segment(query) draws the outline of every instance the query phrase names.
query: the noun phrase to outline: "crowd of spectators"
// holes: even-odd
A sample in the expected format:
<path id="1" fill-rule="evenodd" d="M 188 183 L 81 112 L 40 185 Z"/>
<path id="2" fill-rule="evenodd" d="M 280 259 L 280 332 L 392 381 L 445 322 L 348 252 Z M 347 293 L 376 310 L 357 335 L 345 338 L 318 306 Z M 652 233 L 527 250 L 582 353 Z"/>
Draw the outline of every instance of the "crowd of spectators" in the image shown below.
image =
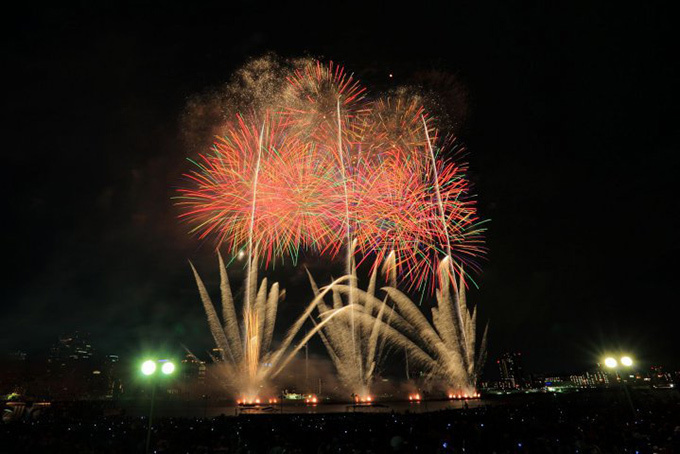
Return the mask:
<path id="1" fill-rule="evenodd" d="M 568 395 L 547 394 L 516 399 L 479 407 L 423 413 L 345 413 L 305 415 L 280 414 L 227 416 L 212 418 L 163 418 L 153 422 L 150 452 L 163 453 L 385 453 L 400 452 L 445 453 L 680 453 L 680 405 L 676 394 L 670 394 L 662 399 L 637 400 L 633 406 L 623 399 L 575 393 Z M 0 453 L 144 453 L 147 431 L 147 418 L 77 414 L 50 410 L 37 419 L 7 422 L 0 426 Z"/>

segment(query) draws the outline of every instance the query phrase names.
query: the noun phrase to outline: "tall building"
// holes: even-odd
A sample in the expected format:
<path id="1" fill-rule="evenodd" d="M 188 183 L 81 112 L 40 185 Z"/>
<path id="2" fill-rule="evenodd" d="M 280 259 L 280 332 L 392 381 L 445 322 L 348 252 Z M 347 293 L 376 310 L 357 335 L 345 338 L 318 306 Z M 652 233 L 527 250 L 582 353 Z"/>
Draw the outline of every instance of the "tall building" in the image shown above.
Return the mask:
<path id="1" fill-rule="evenodd" d="M 570 375 L 570 381 L 574 384 L 581 387 L 592 387 L 608 385 L 609 383 L 609 375 L 604 371 L 599 369 L 592 371 L 586 371 L 585 373 L 578 375 Z"/>
<path id="2" fill-rule="evenodd" d="M 650 367 L 650 371 L 649 375 L 652 385 L 665 385 L 673 382 L 673 378 L 671 373 L 664 370 L 664 366 L 656 365 Z"/>
<path id="3" fill-rule="evenodd" d="M 101 370 L 104 380 L 103 384 L 104 388 L 103 390 L 106 396 L 113 397 L 119 397 L 123 392 L 123 387 L 119 362 L 120 360 L 118 355 L 111 354 L 105 356 L 102 361 Z"/>
<path id="4" fill-rule="evenodd" d="M 76 332 L 70 335 L 62 335 L 54 346 L 50 350 L 48 361 L 48 374 L 52 377 L 60 377 L 71 372 L 74 367 L 87 365 L 90 366 L 94 356 L 94 350 L 90 342 L 89 334 Z"/>
<path id="5" fill-rule="evenodd" d="M 210 353 L 211 358 L 213 362 L 219 362 L 223 360 L 224 356 L 224 350 L 220 348 L 213 348 Z"/>
<path id="6" fill-rule="evenodd" d="M 89 334 L 79 332 L 61 336 L 56 344 L 51 348 L 47 363 L 47 371 L 49 379 L 49 392 L 56 395 L 78 397 L 87 394 L 99 394 L 101 388 L 105 387 L 106 377 L 102 376 L 100 364 L 95 358 L 95 350 L 91 344 Z"/>
<path id="7" fill-rule="evenodd" d="M 191 353 L 187 353 L 185 357 L 182 361 L 182 377 L 186 382 L 203 384 L 205 382 L 206 372 L 206 366 L 204 361 L 199 360 L 196 356 Z"/>
<path id="8" fill-rule="evenodd" d="M 23 386 L 28 376 L 28 365 L 26 352 L 21 351 L 15 351 L 0 357 L 0 395 L 14 392 L 23 393 Z"/>
<path id="9" fill-rule="evenodd" d="M 522 365 L 522 360 L 521 353 L 517 352 L 517 353 L 506 352 L 496 361 L 499 366 L 502 387 L 516 389 L 525 387 L 524 380 L 524 373 Z"/>
<path id="10" fill-rule="evenodd" d="M 206 394 L 206 363 L 191 353 L 187 353 L 181 364 L 180 374 L 183 393 L 189 396 L 198 397 Z"/>

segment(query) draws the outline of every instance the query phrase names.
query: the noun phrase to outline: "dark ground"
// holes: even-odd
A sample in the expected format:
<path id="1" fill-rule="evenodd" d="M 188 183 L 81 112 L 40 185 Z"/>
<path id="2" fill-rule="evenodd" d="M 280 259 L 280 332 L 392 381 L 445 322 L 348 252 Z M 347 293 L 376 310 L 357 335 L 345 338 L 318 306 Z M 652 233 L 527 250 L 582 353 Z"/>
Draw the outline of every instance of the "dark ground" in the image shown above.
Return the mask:
<path id="1" fill-rule="evenodd" d="M 561 394 L 545 394 L 507 398 L 496 405 L 473 409 L 415 414 L 258 415 L 209 419 L 167 418 L 154 423 L 152 451 L 160 453 L 317 453 L 345 452 L 368 453 L 398 452 L 535 453 L 680 453 L 680 395 L 675 391 L 633 390 L 632 395 L 635 417 L 622 389 Z M 0 449 L 4 452 L 96 453 L 143 452 L 146 433 L 146 420 L 142 418 L 92 416 L 86 412 L 66 414 L 54 411 L 35 422 L 16 422 L 0 425 Z"/>

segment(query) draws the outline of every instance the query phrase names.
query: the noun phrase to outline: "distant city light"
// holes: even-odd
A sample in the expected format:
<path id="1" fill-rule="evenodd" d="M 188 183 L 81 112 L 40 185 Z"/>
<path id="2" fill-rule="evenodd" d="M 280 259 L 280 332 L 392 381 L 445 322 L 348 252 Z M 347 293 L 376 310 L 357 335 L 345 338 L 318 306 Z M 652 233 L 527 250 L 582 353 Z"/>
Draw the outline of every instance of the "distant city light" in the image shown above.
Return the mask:
<path id="1" fill-rule="evenodd" d="M 607 357 L 604 361 L 605 366 L 609 368 L 613 368 L 617 367 L 618 363 L 613 357 Z"/>
<path id="2" fill-rule="evenodd" d="M 627 367 L 629 367 L 633 365 L 633 361 L 631 357 L 627 356 L 623 356 L 620 360 L 621 364 Z"/>
<path id="3" fill-rule="evenodd" d="M 156 365 L 155 361 L 151 360 L 147 360 L 142 364 L 141 369 L 142 373 L 147 376 L 153 374 L 156 370 Z"/>

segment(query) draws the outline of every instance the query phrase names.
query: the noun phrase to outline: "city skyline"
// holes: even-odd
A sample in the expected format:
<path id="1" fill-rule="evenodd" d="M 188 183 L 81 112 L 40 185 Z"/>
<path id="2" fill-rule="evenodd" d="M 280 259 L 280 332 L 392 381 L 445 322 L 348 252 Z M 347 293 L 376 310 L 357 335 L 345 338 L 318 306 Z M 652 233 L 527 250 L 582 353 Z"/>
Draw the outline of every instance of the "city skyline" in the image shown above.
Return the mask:
<path id="1" fill-rule="evenodd" d="M 136 375 L 142 362 L 150 356 L 166 357 L 178 363 L 179 371 L 184 373 L 186 365 L 193 370 L 192 365 L 201 365 L 202 374 L 205 375 L 205 369 L 218 363 L 222 354 L 219 348 L 212 346 L 201 351 L 189 351 L 179 348 L 156 351 L 149 349 L 121 356 L 114 350 L 100 348 L 89 332 L 76 331 L 71 333 L 64 333 L 31 353 L 18 349 L 0 352 L 0 364 L 23 362 L 30 363 L 35 371 L 36 366 L 49 376 L 60 375 L 60 369 L 76 367 L 79 371 L 83 365 L 94 370 L 100 369 L 102 363 L 121 363 L 120 372 L 126 375 Z M 564 367 L 546 370 L 536 369 L 531 358 L 531 353 L 509 350 L 488 359 L 487 366 L 481 380 L 483 389 L 493 382 L 498 389 L 521 389 L 535 387 L 534 378 L 553 377 L 571 378 L 575 383 L 590 374 L 609 373 L 610 369 L 605 364 L 607 359 L 631 355 L 628 351 L 610 351 L 577 368 Z M 672 365 L 641 360 L 633 355 L 631 371 L 640 374 L 670 374 L 667 379 L 672 382 L 672 374 L 680 373 Z M 309 355 L 314 364 L 325 363 L 325 368 L 332 368 L 332 363 L 321 348 L 310 355 L 303 349 L 296 356 L 299 362 Z M 388 378 L 397 382 L 410 379 L 405 375 L 403 365 L 394 368 L 394 361 L 392 366 L 380 371 L 381 378 Z M 421 368 L 416 367 L 409 371 L 417 377 Z M 528 356 L 529 367 L 524 367 Z"/>

